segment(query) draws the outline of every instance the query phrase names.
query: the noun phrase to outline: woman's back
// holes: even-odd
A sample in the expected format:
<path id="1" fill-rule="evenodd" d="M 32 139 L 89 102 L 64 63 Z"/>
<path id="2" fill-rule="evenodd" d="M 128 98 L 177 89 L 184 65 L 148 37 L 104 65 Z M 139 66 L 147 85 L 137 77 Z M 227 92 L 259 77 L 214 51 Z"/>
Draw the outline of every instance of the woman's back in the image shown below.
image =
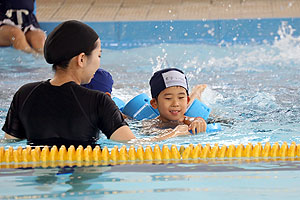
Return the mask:
<path id="1" fill-rule="evenodd" d="M 93 144 L 97 141 L 99 134 L 99 128 L 109 138 L 115 130 L 114 123 L 119 123 L 123 121 L 118 109 L 109 97 L 103 93 L 84 88 L 73 82 L 69 82 L 59 86 L 52 86 L 48 81 L 25 84 L 16 94 L 12 103 L 14 111 L 9 113 L 19 113 L 19 118 L 12 115 L 8 114 L 7 119 L 9 119 L 5 125 L 6 131 L 16 135 L 13 136 L 27 139 L 29 144 L 36 145 L 50 145 L 55 141 L 56 144 L 59 140 L 69 141 L 72 143 L 81 142 Z M 18 125 L 18 132 L 10 129 Z M 124 121 L 121 125 L 127 125 Z"/>

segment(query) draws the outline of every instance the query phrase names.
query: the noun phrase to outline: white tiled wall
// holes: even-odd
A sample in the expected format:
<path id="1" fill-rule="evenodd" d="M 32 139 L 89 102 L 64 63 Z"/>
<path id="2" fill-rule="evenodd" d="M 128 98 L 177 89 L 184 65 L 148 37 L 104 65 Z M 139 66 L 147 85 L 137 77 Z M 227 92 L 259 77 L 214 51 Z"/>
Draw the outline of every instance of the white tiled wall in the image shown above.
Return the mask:
<path id="1" fill-rule="evenodd" d="M 148 20 L 170 20 L 181 19 L 188 20 L 211 19 L 223 19 L 246 18 L 260 18 L 283 17 L 300 17 L 300 0 L 37 0 L 37 17 L 39 21 L 60 21 L 70 19 L 75 19 L 87 21 L 101 21 Z"/>

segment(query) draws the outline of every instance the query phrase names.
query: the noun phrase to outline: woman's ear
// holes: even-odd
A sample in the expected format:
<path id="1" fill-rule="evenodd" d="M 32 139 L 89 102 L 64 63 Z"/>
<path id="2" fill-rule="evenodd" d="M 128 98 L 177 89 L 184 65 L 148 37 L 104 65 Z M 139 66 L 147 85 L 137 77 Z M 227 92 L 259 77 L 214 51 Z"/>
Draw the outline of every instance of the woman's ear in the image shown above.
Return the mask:
<path id="1" fill-rule="evenodd" d="M 77 57 L 77 62 L 80 67 L 83 67 L 84 66 L 84 62 L 86 58 L 86 57 L 85 53 L 80 53 Z"/>
<path id="2" fill-rule="evenodd" d="M 188 96 L 187 96 L 187 103 L 188 105 L 190 101 L 190 97 Z"/>
<path id="3" fill-rule="evenodd" d="M 153 97 L 150 101 L 151 106 L 155 109 L 159 108 L 158 107 L 157 104 L 157 100 L 154 98 Z"/>

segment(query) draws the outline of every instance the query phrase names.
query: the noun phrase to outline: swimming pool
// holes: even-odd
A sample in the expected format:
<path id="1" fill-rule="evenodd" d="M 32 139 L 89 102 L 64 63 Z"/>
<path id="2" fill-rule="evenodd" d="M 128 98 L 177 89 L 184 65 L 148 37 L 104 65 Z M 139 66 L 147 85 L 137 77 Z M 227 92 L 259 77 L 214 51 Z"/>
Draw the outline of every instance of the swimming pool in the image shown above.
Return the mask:
<path id="1" fill-rule="evenodd" d="M 229 145 L 266 143 L 285 142 L 289 144 L 293 141 L 300 145 L 300 102 L 300 71 L 300 40 L 297 19 L 252 20 L 246 33 L 247 20 L 214 21 L 183 23 L 187 27 L 194 27 L 187 31 L 180 22 L 153 23 L 147 24 L 154 29 L 163 28 L 165 32 L 155 36 L 153 41 L 141 37 L 144 30 L 136 36 L 121 28 L 119 36 L 103 36 L 103 56 L 101 60 L 102 67 L 112 73 L 115 82 L 112 94 L 126 101 L 143 92 L 149 94 L 148 81 L 154 71 L 166 67 L 177 67 L 186 72 L 191 88 L 196 84 L 205 83 L 210 87 L 205 92 L 203 100 L 212 108 L 214 114 L 231 122 L 223 125 L 223 131 L 211 134 L 204 134 L 181 138 L 175 138 L 157 143 L 169 145 L 210 144 Z M 257 197 L 266 199 L 299 196 L 296 186 L 299 181 L 299 161 L 282 160 L 278 161 L 271 160 L 260 162 L 253 160 L 242 162 L 238 160 L 222 160 L 212 161 L 208 160 L 197 164 L 141 165 L 97 166 L 66 168 L 0 169 L 0 180 L 8 183 L 0 189 L 2 198 L 39 198 L 51 199 L 56 197 L 61 198 L 79 199 L 83 198 L 124 199 L 140 198 L 147 199 L 158 197 L 164 199 L 186 197 L 206 197 L 212 199 L 252 198 Z M 23 84 L 35 80 L 44 80 L 52 76 L 51 67 L 40 58 L 18 52 L 11 48 L 0 48 L 1 67 L 0 78 L 0 124 L 2 128 L 13 93 Z M 1 139 L 1 146 L 25 146 L 25 141 L 13 143 Z M 112 142 L 102 137 L 98 142 L 111 148 L 115 145 L 122 146 L 122 144 Z M 140 123 L 129 121 L 137 137 L 142 137 L 139 131 Z M 194 39 L 195 33 L 198 29 L 206 33 L 201 37 Z M 137 24 L 129 23 L 116 26 L 131 28 Z M 263 27 L 254 32 L 252 27 Z M 196 29 L 194 24 L 202 24 Z M 222 27 L 222 31 L 218 30 L 218 25 Z M 198 36 L 204 34 L 197 31 Z M 235 27 L 234 30 L 227 27 Z M 0 137 L 5 133 L 1 132 Z"/>

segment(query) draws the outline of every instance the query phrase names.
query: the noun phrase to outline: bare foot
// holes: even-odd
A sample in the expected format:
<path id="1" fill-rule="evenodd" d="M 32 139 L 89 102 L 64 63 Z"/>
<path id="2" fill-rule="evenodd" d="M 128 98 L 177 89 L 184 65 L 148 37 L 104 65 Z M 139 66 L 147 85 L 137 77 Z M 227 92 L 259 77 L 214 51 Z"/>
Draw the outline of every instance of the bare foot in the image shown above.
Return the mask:
<path id="1" fill-rule="evenodd" d="M 205 84 L 200 84 L 198 85 L 197 85 L 193 88 L 191 93 L 190 96 L 190 101 L 188 105 L 189 106 L 195 99 L 199 99 L 197 100 L 201 101 L 201 96 L 204 90 L 206 89 L 207 85 Z"/>

